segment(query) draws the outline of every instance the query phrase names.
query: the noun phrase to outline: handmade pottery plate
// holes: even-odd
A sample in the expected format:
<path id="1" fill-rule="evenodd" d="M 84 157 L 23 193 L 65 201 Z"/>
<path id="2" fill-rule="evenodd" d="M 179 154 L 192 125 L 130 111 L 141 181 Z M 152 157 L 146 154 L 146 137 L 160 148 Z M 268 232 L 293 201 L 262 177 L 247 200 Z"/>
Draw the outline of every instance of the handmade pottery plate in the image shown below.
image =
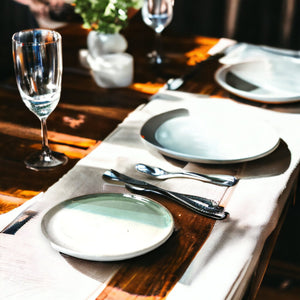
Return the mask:
<path id="1" fill-rule="evenodd" d="M 203 163 L 220 164 L 237 163 L 256 159 L 267 155 L 276 149 L 279 144 L 280 139 L 276 132 L 267 122 L 252 118 L 251 115 L 242 115 L 239 111 L 235 111 L 225 105 L 215 106 L 212 99 L 211 105 L 203 105 L 199 104 L 200 109 L 192 112 L 186 109 L 180 109 L 171 111 L 157 115 L 149 119 L 142 127 L 140 134 L 144 141 L 152 148 L 169 157 L 185 161 Z"/>
<path id="2" fill-rule="evenodd" d="M 170 212 L 163 206 L 157 202 L 144 197 L 125 194 L 120 194 L 109 193 L 105 194 L 96 194 L 86 195 L 68 200 L 63 202 L 49 210 L 43 218 L 41 226 L 44 234 L 48 239 L 53 248 L 61 252 L 78 258 L 96 261 L 113 261 L 131 258 L 148 252 L 156 248 L 165 242 L 172 234 L 174 225 L 173 218 Z"/>
<path id="3" fill-rule="evenodd" d="M 265 103 L 282 104 L 300 101 L 300 87 L 299 83 L 300 73 L 300 59 L 286 60 L 284 58 L 276 60 L 276 62 L 264 61 L 255 61 L 239 63 L 231 65 L 225 65 L 216 71 L 215 78 L 218 84 L 228 91 L 236 95 L 246 99 Z"/>

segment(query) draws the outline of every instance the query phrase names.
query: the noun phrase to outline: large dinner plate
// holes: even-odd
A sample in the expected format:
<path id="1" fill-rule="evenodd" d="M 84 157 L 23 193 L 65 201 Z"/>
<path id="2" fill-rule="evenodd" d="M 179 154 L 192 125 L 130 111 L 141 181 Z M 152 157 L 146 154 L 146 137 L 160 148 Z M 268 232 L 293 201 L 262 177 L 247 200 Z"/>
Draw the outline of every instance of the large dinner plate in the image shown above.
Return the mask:
<path id="1" fill-rule="evenodd" d="M 49 240 L 53 248 L 61 252 L 78 258 L 97 261 L 113 261 L 127 259 L 149 252 L 162 244 L 169 238 L 173 231 L 173 218 L 170 212 L 163 206 L 156 202 L 144 197 L 122 194 L 94 194 L 82 196 L 65 201 L 49 210 L 42 219 L 42 230 L 44 234 Z"/>
<path id="2" fill-rule="evenodd" d="M 191 162 L 219 164 L 234 163 L 242 162 L 260 158 L 270 153 L 275 150 L 279 143 L 279 137 L 274 129 L 267 122 L 253 118 L 253 116 L 245 114 L 225 106 L 213 105 L 212 101 L 212 105 L 204 106 L 195 113 L 186 109 L 179 109 L 160 114 L 151 118 L 142 126 L 140 134 L 144 141 L 152 148 L 167 156 L 181 160 Z"/>
<path id="3" fill-rule="evenodd" d="M 283 57 L 275 61 L 255 61 L 239 63 L 232 65 L 225 65 L 216 71 L 215 78 L 218 84 L 228 91 L 236 95 L 246 99 L 266 103 L 282 104 L 300 101 L 300 86 L 299 82 L 300 74 L 300 59 L 292 59 Z"/>

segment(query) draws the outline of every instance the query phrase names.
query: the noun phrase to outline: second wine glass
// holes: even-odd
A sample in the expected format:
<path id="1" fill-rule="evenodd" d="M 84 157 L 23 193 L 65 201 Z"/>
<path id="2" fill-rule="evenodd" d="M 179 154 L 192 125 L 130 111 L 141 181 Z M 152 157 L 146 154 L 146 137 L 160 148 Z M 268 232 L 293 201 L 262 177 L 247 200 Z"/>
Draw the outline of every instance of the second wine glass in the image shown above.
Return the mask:
<path id="1" fill-rule="evenodd" d="M 170 23 L 172 19 L 173 15 L 173 8 L 174 0 L 145 0 L 142 9 L 142 14 L 143 20 L 145 24 L 152 28 L 155 32 L 156 38 L 156 49 L 149 54 L 150 58 L 150 62 L 155 64 L 159 64 L 163 63 L 163 58 L 161 52 L 161 38 L 160 36 L 162 32 Z"/>
<path id="2" fill-rule="evenodd" d="M 48 144 L 46 121 L 48 117 L 58 104 L 60 98 L 62 74 L 62 52 L 61 37 L 59 33 L 54 31 L 42 29 L 34 29 L 30 30 L 26 30 L 15 33 L 12 38 L 13 57 L 15 70 L 16 80 L 19 92 L 24 103 L 39 119 L 41 123 L 42 149 L 25 160 L 26 167 L 35 170 L 49 170 L 53 168 L 66 163 L 68 159 L 64 154 L 51 151 Z"/>

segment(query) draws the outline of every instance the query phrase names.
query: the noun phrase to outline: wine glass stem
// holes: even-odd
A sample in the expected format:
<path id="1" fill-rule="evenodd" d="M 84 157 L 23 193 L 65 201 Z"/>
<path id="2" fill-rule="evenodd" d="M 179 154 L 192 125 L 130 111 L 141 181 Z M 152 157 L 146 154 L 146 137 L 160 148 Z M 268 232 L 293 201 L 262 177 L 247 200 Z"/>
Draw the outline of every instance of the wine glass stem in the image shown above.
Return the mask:
<path id="1" fill-rule="evenodd" d="M 47 119 L 46 118 L 42 118 L 41 121 L 41 127 L 42 143 L 42 151 L 47 154 L 51 153 L 50 152 L 50 149 L 48 143 L 47 127 L 46 122 Z"/>
<path id="2" fill-rule="evenodd" d="M 161 64 L 162 62 L 161 52 L 162 52 L 161 34 L 161 33 L 156 32 L 155 36 L 156 50 L 156 62 L 157 64 Z"/>

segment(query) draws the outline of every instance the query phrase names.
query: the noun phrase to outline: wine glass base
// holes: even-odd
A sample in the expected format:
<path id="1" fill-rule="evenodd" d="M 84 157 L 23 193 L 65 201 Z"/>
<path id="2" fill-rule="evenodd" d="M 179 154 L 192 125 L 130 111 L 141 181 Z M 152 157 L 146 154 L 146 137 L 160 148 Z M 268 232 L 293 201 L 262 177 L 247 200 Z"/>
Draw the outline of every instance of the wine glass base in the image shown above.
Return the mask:
<path id="1" fill-rule="evenodd" d="M 36 152 L 31 155 L 24 161 L 27 168 L 32 170 L 39 171 L 49 171 L 59 166 L 65 165 L 68 161 L 68 157 L 66 156 L 62 153 L 51 151 L 48 153 L 44 151 L 40 151 Z"/>

